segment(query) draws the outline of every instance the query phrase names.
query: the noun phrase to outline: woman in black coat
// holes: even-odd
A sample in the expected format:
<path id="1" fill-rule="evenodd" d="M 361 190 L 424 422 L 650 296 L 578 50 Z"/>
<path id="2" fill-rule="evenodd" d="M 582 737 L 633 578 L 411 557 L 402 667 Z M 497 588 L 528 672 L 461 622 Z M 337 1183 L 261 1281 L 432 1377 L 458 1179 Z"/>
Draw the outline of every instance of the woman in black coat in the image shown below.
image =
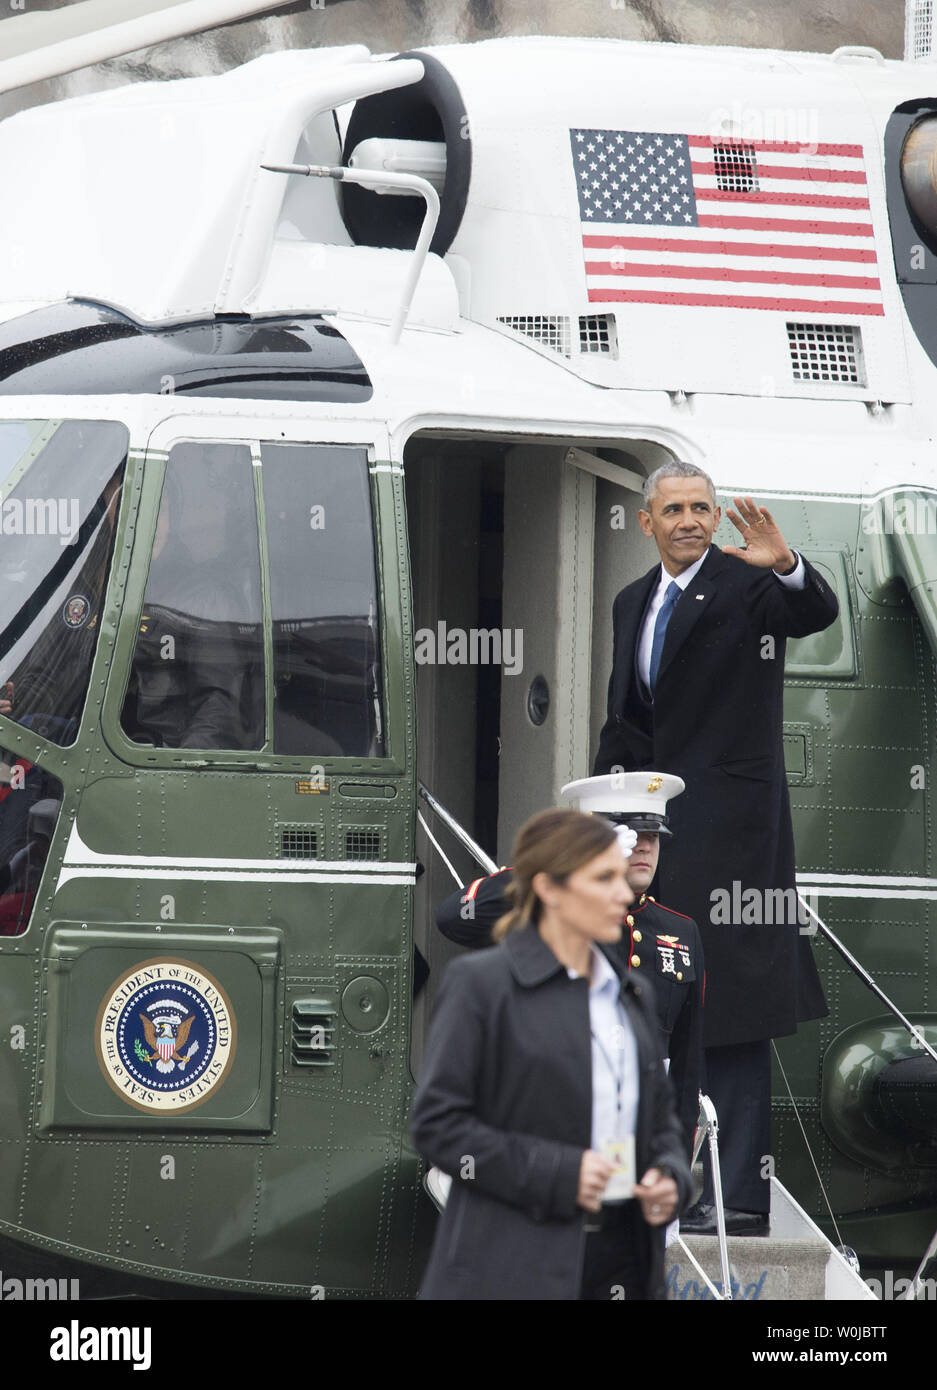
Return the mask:
<path id="1" fill-rule="evenodd" d="M 567 810 L 542 812 L 521 829 L 514 850 L 514 910 L 497 925 L 502 944 L 450 963 L 440 991 L 413 1108 L 412 1128 L 418 1150 L 453 1179 L 420 1295 L 440 1299 L 663 1298 L 663 1227 L 686 1202 L 690 1183 L 669 1084 L 659 1059 L 653 1020 L 635 983 L 620 976 L 596 946 L 616 942 L 631 895 L 624 876 L 625 862 L 613 829 L 599 818 Z M 635 1137 L 632 1175 L 615 1167 L 627 1150 L 629 1130 Z"/>

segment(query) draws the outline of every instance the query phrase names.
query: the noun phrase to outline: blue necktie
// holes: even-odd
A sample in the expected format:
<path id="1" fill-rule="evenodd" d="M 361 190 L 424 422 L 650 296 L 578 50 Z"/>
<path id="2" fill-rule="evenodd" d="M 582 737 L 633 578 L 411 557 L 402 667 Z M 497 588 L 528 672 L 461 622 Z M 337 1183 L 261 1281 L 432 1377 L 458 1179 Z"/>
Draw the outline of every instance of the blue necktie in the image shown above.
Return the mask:
<path id="1" fill-rule="evenodd" d="M 681 588 L 675 581 L 671 581 L 666 591 L 665 598 L 657 616 L 653 636 L 649 670 L 650 688 L 652 695 L 655 689 L 667 627 L 674 609 L 682 593 Z"/>

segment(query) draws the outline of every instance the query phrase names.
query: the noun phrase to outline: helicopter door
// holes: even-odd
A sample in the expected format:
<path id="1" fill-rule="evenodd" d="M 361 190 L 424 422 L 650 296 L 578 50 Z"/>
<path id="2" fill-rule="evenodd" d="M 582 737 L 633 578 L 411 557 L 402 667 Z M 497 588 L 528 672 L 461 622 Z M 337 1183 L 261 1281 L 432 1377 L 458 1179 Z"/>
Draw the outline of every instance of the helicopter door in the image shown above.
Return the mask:
<path id="1" fill-rule="evenodd" d="M 425 434 L 408 440 L 405 455 L 417 686 L 419 778 L 493 860 L 507 865 L 516 829 L 534 812 L 554 803 L 563 783 L 588 774 L 604 714 L 612 645 L 611 602 L 622 587 L 645 572 L 655 560 L 654 544 L 641 536 L 636 518 L 644 476 L 673 456 L 660 445 L 643 439 L 606 443 L 568 439 L 526 442 L 483 435 L 457 437 Z M 414 925 L 415 943 L 430 963 L 429 988 L 419 997 L 414 1017 L 414 1065 L 418 1059 L 422 1021 L 447 961 L 458 950 L 434 928 L 434 909 L 457 885 L 421 829 L 416 838 L 425 872 L 418 881 Z M 486 872 L 438 821 L 432 827 L 463 884 Z"/>

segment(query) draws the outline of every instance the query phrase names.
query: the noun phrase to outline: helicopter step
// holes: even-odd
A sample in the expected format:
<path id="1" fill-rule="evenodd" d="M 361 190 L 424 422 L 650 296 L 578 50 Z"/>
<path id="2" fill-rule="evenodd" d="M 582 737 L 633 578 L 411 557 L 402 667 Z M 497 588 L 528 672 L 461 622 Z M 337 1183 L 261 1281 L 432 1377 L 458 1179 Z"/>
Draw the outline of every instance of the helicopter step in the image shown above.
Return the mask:
<path id="1" fill-rule="evenodd" d="M 776 1178 L 771 1178 L 770 1234 L 765 1237 L 736 1236 L 727 1238 L 731 1300 L 736 1301 L 785 1301 L 876 1300 L 871 1289 Z M 718 1239 L 706 1236 L 680 1236 L 667 1247 L 665 1262 L 667 1297 L 670 1301 L 713 1301 L 723 1292 Z"/>

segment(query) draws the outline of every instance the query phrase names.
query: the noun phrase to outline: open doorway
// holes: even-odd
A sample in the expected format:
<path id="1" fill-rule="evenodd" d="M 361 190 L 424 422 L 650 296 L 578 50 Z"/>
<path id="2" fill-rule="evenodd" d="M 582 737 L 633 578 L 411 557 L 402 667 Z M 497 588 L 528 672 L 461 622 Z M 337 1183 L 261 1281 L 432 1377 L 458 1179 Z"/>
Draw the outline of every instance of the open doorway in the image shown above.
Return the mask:
<path id="1" fill-rule="evenodd" d="M 657 553 L 636 524 L 644 478 L 673 455 L 650 440 L 596 441 L 427 432 L 412 437 L 404 453 L 417 681 L 417 768 L 419 779 L 498 865 L 508 864 L 515 831 L 533 812 L 555 803 L 562 784 L 589 774 L 604 710 L 611 661 L 611 610 L 615 593 L 653 565 Z M 426 1016 L 447 960 L 458 951 L 435 929 L 434 908 L 458 886 L 420 827 L 416 851 L 423 868 L 416 890 L 414 940 L 429 965 L 429 980 L 414 1009 L 414 1049 L 418 1053 Z M 485 872 L 424 806 L 422 810 L 462 883 Z"/>

